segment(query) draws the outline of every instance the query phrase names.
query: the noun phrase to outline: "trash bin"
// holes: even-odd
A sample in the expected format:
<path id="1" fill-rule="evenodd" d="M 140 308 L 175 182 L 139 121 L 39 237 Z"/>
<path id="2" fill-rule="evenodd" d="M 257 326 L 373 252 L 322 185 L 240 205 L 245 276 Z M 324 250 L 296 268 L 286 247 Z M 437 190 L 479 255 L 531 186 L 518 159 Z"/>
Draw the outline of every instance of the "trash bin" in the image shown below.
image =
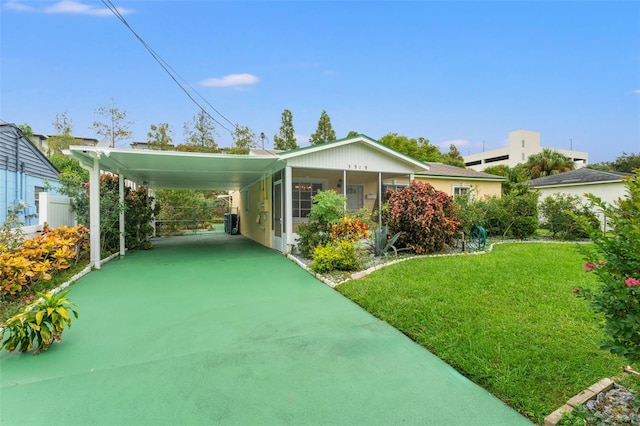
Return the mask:
<path id="1" fill-rule="evenodd" d="M 238 230 L 237 229 L 238 215 L 234 213 L 227 213 L 225 214 L 224 215 L 224 232 L 228 234 L 236 234 Z"/>

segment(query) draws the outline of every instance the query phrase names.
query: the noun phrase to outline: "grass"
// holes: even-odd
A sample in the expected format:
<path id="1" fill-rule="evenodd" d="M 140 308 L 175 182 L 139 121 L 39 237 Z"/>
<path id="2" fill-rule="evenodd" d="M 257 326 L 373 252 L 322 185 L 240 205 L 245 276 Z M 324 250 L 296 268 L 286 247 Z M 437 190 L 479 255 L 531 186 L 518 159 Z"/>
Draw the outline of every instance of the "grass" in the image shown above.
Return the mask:
<path id="1" fill-rule="evenodd" d="M 40 280 L 31 287 L 25 290 L 16 296 L 10 296 L 5 299 L 0 301 L 0 325 L 8 319 L 20 312 L 25 306 L 36 298 L 36 293 L 43 292 L 53 289 L 61 285 L 67 281 L 73 276 L 83 270 L 88 264 L 88 259 L 80 259 L 78 263 L 69 267 L 68 269 L 57 272 L 52 276 L 51 280 Z"/>
<path id="2" fill-rule="evenodd" d="M 600 349 L 598 344 L 603 338 L 600 318 L 591 311 L 586 303 L 571 292 L 575 286 L 596 286 L 595 276 L 583 272 L 581 255 L 573 244 L 509 243 L 496 246 L 492 252 L 483 255 L 427 258 L 411 260 L 382 269 L 362 279 L 348 282 L 337 287 L 338 291 L 403 332 L 533 421 L 543 423 L 544 417 L 565 403 L 569 398 L 603 378 L 620 374 L 624 360 Z"/>

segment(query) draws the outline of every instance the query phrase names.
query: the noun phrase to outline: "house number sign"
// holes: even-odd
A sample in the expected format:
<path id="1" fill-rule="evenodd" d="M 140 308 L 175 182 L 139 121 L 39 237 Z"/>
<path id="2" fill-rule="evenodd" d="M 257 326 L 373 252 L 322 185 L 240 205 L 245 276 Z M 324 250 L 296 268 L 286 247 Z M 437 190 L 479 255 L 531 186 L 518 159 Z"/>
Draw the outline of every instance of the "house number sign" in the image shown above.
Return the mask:
<path id="1" fill-rule="evenodd" d="M 348 169 L 353 170 L 367 170 L 368 166 L 367 165 L 349 164 L 348 165 Z"/>

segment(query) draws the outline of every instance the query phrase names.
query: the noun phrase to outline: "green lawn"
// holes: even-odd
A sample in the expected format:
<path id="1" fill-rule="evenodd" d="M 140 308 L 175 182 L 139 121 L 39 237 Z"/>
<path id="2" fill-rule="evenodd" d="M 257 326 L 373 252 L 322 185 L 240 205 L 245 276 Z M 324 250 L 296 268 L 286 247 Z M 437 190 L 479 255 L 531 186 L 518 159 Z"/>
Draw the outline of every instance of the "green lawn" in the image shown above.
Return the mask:
<path id="1" fill-rule="evenodd" d="M 489 254 L 415 259 L 382 269 L 360 280 L 354 280 L 339 286 L 338 290 L 373 314 L 397 328 L 534 421 L 539 422 L 577 393 L 601 379 L 619 374 L 624 360 L 599 349 L 598 344 L 603 337 L 599 318 L 589 310 L 587 303 L 571 293 L 574 287 L 595 285 L 595 276 L 583 272 L 581 255 L 573 244 L 510 243 L 498 245 Z"/>

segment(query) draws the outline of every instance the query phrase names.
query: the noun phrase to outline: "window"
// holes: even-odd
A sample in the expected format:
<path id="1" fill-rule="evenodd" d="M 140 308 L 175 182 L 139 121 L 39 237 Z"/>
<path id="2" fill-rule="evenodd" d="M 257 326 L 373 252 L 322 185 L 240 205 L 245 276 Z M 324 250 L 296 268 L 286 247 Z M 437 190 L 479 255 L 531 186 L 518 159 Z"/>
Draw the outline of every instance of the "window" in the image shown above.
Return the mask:
<path id="1" fill-rule="evenodd" d="M 44 188 L 43 187 L 35 186 L 34 188 L 35 204 L 36 214 L 39 214 L 40 212 L 40 203 L 39 196 L 41 192 L 44 192 Z"/>
<path id="2" fill-rule="evenodd" d="M 347 205 L 347 209 L 353 212 L 358 210 L 364 207 L 364 185 L 346 185 Z"/>
<path id="3" fill-rule="evenodd" d="M 525 148 L 525 140 L 522 140 L 521 143 L 522 148 Z"/>
<path id="4" fill-rule="evenodd" d="M 460 184 L 458 185 L 453 185 L 453 196 L 468 196 L 470 200 L 472 197 L 472 189 L 471 185 L 465 184 Z"/>
<path id="5" fill-rule="evenodd" d="M 525 153 L 522 153 L 521 156 L 521 161 L 523 161 L 524 163 L 525 159 Z"/>
<path id="6" fill-rule="evenodd" d="M 481 160 L 477 160 L 473 161 L 465 163 L 466 166 L 472 166 L 479 165 L 481 164 Z"/>
<path id="7" fill-rule="evenodd" d="M 382 197 L 384 201 L 388 201 L 388 198 L 387 191 L 392 191 L 394 192 L 408 186 L 407 184 L 383 184 L 381 190 Z"/>
<path id="8" fill-rule="evenodd" d="M 311 197 L 317 194 L 317 192 L 323 190 L 325 185 L 323 181 L 312 179 L 297 180 L 294 178 L 292 182 L 292 217 L 295 219 L 305 219 L 310 212 L 312 204 Z"/>
<path id="9" fill-rule="evenodd" d="M 490 163 L 494 162 L 501 161 L 509 160 L 509 155 L 504 155 L 500 156 L 489 158 L 484 161 L 486 163 Z"/>

